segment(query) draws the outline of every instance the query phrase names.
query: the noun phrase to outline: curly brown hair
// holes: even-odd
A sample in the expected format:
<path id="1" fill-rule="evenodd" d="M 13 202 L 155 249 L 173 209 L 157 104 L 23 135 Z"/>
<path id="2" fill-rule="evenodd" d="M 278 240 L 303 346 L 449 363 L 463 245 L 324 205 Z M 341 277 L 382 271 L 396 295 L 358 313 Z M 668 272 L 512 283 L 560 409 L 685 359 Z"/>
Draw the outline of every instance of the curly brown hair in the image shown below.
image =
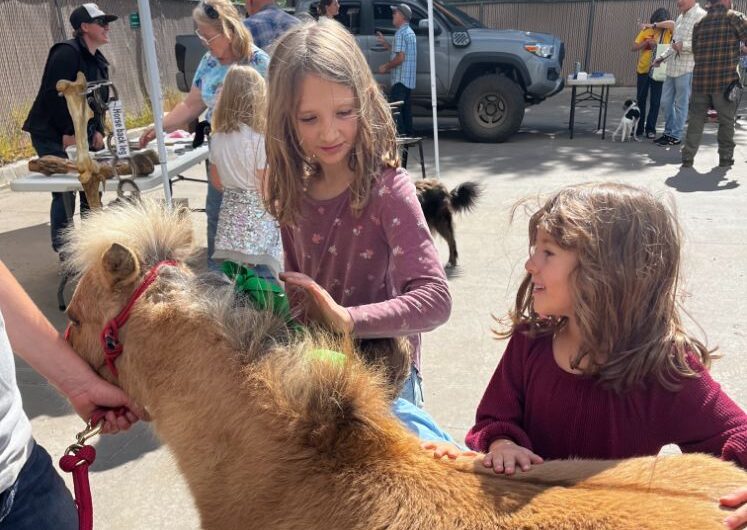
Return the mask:
<path id="1" fill-rule="evenodd" d="M 540 228 L 546 231 L 561 248 L 575 252 L 579 263 L 571 275 L 570 284 L 574 297 L 574 316 L 581 333 L 581 346 L 571 365 L 617 391 L 623 391 L 644 382 L 652 375 L 667 389 L 678 389 L 677 378 L 697 376 L 685 358 L 694 354 L 707 368 L 713 356 L 703 343 L 685 332 L 681 321 L 678 296 L 681 244 L 681 232 L 674 211 L 648 191 L 630 185 L 603 183 L 589 183 L 565 187 L 555 194 L 529 219 L 529 246 L 534 245 Z M 518 331 L 534 336 L 553 334 L 567 325 L 567 317 L 543 317 L 533 310 L 531 275 L 527 274 L 520 285 L 513 310 L 509 313 L 510 325 L 506 331 L 496 331 L 498 337 L 505 338 Z"/>

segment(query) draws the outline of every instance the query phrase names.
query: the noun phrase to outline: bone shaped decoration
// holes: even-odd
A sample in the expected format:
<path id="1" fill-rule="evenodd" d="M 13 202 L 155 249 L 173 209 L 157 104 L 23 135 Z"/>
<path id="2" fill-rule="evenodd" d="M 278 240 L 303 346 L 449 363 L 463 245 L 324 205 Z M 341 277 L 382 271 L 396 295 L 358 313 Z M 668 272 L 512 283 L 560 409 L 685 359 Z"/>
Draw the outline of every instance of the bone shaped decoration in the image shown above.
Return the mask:
<path id="1" fill-rule="evenodd" d="M 87 81 L 83 73 L 79 71 L 74 82 L 64 79 L 57 81 L 56 90 L 65 97 L 68 109 L 72 119 L 75 133 L 77 152 L 77 167 L 79 174 L 79 178 L 91 208 L 98 208 L 102 206 L 99 195 L 99 188 L 105 177 L 101 173 L 99 164 L 90 157 L 87 135 L 87 123 L 93 117 L 93 113 L 88 104 L 86 97 Z"/>

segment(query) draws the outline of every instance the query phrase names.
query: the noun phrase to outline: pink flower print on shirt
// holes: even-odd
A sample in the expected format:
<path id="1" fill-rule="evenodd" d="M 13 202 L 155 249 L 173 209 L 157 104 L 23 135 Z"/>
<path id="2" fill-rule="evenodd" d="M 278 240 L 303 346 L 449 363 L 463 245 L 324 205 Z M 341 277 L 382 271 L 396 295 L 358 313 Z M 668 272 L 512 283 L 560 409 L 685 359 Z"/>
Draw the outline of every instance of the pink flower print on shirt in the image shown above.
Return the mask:
<path id="1" fill-rule="evenodd" d="M 363 227 L 362 225 L 356 225 L 358 226 L 354 227 L 352 231 L 354 236 L 358 236 L 362 233 Z"/>
<path id="2" fill-rule="evenodd" d="M 381 197 L 382 197 L 391 193 L 391 191 L 389 187 L 387 186 L 381 186 L 378 191 L 378 195 Z"/>
<path id="3" fill-rule="evenodd" d="M 334 256 L 337 256 L 337 252 L 336 247 L 337 246 L 333 245 L 328 248 L 328 252 Z"/>
<path id="4" fill-rule="evenodd" d="M 367 260 L 371 260 L 374 255 L 374 253 L 372 249 L 367 249 L 359 254 L 362 258 Z"/>
<path id="5" fill-rule="evenodd" d="M 342 220 L 338 217 L 336 218 L 335 218 L 332 224 L 334 225 L 332 226 L 339 226 L 342 224 Z"/>
<path id="6" fill-rule="evenodd" d="M 312 236 L 312 242 L 317 245 L 318 245 L 322 242 L 323 238 L 323 237 L 321 234 L 315 233 Z"/>
<path id="7" fill-rule="evenodd" d="M 345 296 L 349 296 L 352 295 L 355 290 L 355 288 L 356 287 L 352 286 L 348 288 L 345 288 L 343 292 Z"/>
<path id="8" fill-rule="evenodd" d="M 395 256 L 399 256 L 404 254 L 404 250 L 399 246 L 395 246 L 392 250 L 392 254 Z"/>
<path id="9" fill-rule="evenodd" d="M 395 227 L 400 226 L 401 222 L 399 218 L 397 217 L 396 217 L 392 219 L 392 227 Z"/>
<path id="10" fill-rule="evenodd" d="M 379 226 L 380 226 L 381 222 L 379 218 L 376 216 L 371 214 L 370 219 L 374 225 Z"/>
<path id="11" fill-rule="evenodd" d="M 376 278 L 373 275 L 369 274 L 368 276 L 367 274 L 367 279 L 370 281 L 372 281 Z"/>
<path id="12" fill-rule="evenodd" d="M 319 206 L 321 207 L 318 207 L 317 212 L 321 215 L 325 215 L 323 214 L 327 211 L 326 210 L 323 206 Z"/>
<path id="13" fill-rule="evenodd" d="M 331 287 L 335 287 L 341 284 L 341 281 L 338 279 L 333 279 L 331 282 Z"/>

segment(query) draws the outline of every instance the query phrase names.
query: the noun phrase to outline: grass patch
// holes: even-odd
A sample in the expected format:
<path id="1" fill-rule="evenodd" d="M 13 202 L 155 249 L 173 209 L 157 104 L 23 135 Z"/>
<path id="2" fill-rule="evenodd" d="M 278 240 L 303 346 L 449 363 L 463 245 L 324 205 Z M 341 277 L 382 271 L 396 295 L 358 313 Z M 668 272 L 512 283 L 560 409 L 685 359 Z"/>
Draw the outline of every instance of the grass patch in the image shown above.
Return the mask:
<path id="1" fill-rule="evenodd" d="M 0 166 L 36 156 L 32 146 L 30 136 L 21 129 L 31 107 L 31 102 L 27 104 L 11 109 L 8 115 L 8 119 L 5 130 L 0 131 Z M 125 111 L 125 125 L 128 130 L 148 125 L 153 122 L 153 115 L 150 103 L 146 102 L 140 110 L 135 112 Z M 174 89 L 166 89 L 163 94 L 165 112 L 170 111 L 175 105 L 183 100 L 184 94 Z M 106 128 L 111 132 L 111 123 L 107 114 L 106 121 Z"/>

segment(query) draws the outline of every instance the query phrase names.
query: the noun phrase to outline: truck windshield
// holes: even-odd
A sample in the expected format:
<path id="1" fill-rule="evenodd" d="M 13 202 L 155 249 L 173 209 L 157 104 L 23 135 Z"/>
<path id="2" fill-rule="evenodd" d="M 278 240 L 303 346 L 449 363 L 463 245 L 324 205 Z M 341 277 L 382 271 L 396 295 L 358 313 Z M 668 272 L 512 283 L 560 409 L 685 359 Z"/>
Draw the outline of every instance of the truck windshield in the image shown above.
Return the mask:
<path id="1" fill-rule="evenodd" d="M 481 22 L 462 11 L 452 4 L 438 1 L 433 1 L 434 9 L 440 13 L 455 29 L 462 28 L 482 28 L 484 27 Z"/>

